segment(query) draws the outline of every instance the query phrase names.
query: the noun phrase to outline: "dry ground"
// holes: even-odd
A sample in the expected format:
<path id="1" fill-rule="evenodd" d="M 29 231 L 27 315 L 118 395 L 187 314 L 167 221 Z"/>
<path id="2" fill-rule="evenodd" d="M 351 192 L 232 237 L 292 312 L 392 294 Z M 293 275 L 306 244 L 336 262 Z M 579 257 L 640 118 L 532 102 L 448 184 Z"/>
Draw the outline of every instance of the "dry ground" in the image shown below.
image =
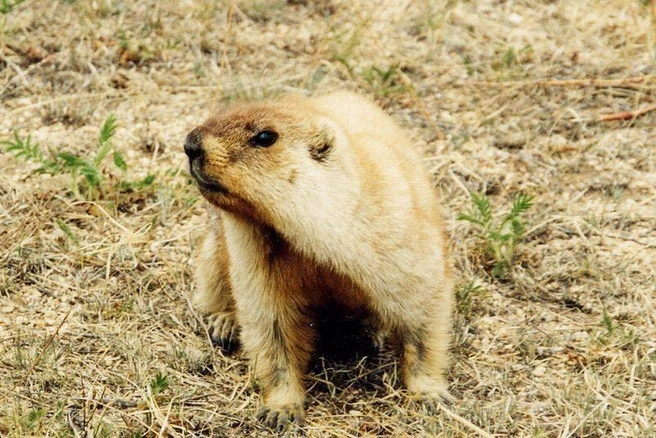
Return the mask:
<path id="1" fill-rule="evenodd" d="M 98 130 L 111 113 L 119 124 L 111 143 L 128 164 L 122 173 L 108 159 L 99 166 L 105 177 L 99 190 L 74 192 L 72 172 L 36 173 L 39 164 L 0 150 L 0 436 L 266 436 L 253 417 L 258 400 L 243 357 L 225 357 L 211 346 L 201 321 L 189 305 L 192 283 L 188 259 L 204 217 L 203 202 L 186 177 L 182 144 L 185 133 L 221 102 L 290 92 L 313 93 L 339 89 L 355 89 L 377 100 L 426 147 L 426 162 L 448 214 L 459 292 L 450 381 L 457 402 L 434 413 L 408 399 L 400 389 L 391 355 L 353 365 L 319 361 L 310 382 L 306 435 L 329 437 L 382 436 L 656 436 L 656 111 L 613 121 L 600 121 L 601 115 L 650 108 L 656 101 L 656 28 L 648 0 L 286 1 L 27 0 L 0 15 L 0 140 L 13 141 L 14 131 L 38 143 L 47 157 L 50 149 L 92 158 L 98 146 Z M 474 228 L 455 217 L 470 208 L 469 193 L 487 192 L 497 213 L 505 213 L 518 192 L 535 195 L 535 206 L 527 213 L 528 229 L 507 279 L 494 279 Z M 152 184 L 124 186 L 152 174 Z"/>

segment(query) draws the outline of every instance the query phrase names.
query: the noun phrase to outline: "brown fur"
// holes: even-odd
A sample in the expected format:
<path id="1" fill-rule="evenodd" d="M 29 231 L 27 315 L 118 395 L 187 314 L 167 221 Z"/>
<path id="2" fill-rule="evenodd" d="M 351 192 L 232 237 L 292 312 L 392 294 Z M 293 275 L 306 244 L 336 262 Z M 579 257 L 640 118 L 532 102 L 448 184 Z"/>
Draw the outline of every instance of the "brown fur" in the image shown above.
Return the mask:
<path id="1" fill-rule="evenodd" d="M 191 172 L 212 208 L 208 232 L 196 259 L 197 292 L 194 299 L 199 308 L 209 315 L 212 337 L 226 348 L 234 345 L 238 338 L 252 362 L 262 390 L 263 406 L 258 417 L 275 428 L 303 418 L 304 394 L 303 378 L 315 345 L 315 308 L 334 303 L 349 314 L 361 315 L 380 337 L 389 332 L 401 342 L 403 378 L 409 391 L 435 398 L 448 398 L 444 374 L 447 366 L 452 294 L 443 223 L 435 195 L 409 137 L 380 109 L 357 95 L 342 93 L 310 99 L 291 97 L 275 102 L 234 105 L 191 131 L 184 147 L 190 157 Z M 270 146 L 254 144 L 255 136 L 264 131 L 276 132 L 279 138 Z"/>

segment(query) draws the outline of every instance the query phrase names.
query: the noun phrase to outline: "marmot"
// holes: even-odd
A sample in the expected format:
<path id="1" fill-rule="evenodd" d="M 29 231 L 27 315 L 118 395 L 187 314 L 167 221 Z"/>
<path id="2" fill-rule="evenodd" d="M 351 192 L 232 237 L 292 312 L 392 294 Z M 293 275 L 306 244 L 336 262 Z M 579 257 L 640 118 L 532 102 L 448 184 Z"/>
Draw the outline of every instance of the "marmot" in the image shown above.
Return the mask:
<path id="1" fill-rule="evenodd" d="M 269 102 L 233 104 L 188 133 L 184 147 L 190 163 L 190 172 L 212 210 L 207 233 L 196 259 L 195 274 L 198 288 L 194 299 L 199 309 L 209 315 L 212 338 L 227 349 L 239 341 L 250 359 L 262 393 L 263 405 L 257 416 L 272 428 L 284 428 L 290 422 L 302 422 L 305 396 L 303 377 L 315 347 L 318 312 L 326 305 L 363 319 L 378 337 L 388 333 L 398 341 L 402 355 L 402 376 L 408 391 L 439 399 L 449 398 L 445 379 L 451 323 L 452 287 L 446 252 L 445 228 L 436 195 L 407 132 L 402 131 L 388 115 L 368 100 L 348 92 L 309 98 L 292 96 Z"/>

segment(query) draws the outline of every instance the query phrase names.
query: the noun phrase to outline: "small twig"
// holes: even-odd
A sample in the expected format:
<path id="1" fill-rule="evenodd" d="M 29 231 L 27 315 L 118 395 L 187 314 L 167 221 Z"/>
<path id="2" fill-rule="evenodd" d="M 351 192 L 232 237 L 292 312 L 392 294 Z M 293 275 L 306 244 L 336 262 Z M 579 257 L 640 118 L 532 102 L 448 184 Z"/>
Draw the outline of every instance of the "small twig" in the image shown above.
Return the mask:
<path id="1" fill-rule="evenodd" d="M 28 371 L 24 375 L 19 382 L 18 382 L 8 391 L 0 399 L 0 405 L 20 386 L 25 382 L 40 362 L 46 351 L 51 344 L 54 340 L 54 338 L 58 335 L 59 331 L 71 313 L 72 309 L 69 310 L 64 317 L 56 329 L 48 339 L 46 343 Z"/>
<path id="2" fill-rule="evenodd" d="M 484 124 L 489 121 L 500 115 L 510 107 L 510 103 L 506 103 L 508 104 L 503 105 L 494 111 L 487 115 L 480 121 L 475 124 L 472 129 L 472 132 L 476 130 Z"/>
<path id="3" fill-rule="evenodd" d="M 221 71 L 225 70 L 230 71 L 230 65 L 228 57 L 228 50 L 231 45 L 232 27 L 233 18 L 235 13 L 236 6 L 234 0 L 231 0 L 228 5 L 227 16 L 226 20 L 227 22 L 225 33 L 224 42 L 224 48 L 221 55 L 220 65 Z"/>
<path id="4" fill-rule="evenodd" d="M 136 401 L 130 400 L 116 399 L 105 397 L 101 398 L 101 403 L 105 406 L 115 406 L 121 409 L 135 408 L 140 404 Z"/>
<path id="5" fill-rule="evenodd" d="M 89 408 L 94 410 L 102 408 L 113 407 L 119 409 L 126 409 L 135 408 L 139 406 L 141 402 L 133 400 L 127 400 L 118 398 L 102 397 L 98 400 L 91 399 L 86 397 L 72 397 L 82 404 L 75 403 L 72 407 L 75 409 L 83 409 L 88 404 Z"/>
<path id="6" fill-rule="evenodd" d="M 26 75 L 20 67 L 20 66 L 5 56 L 0 52 L 0 59 L 13 69 L 17 75 L 15 77 L 19 78 L 23 81 L 25 85 L 30 85 Z M 6 87 L 3 88 L 2 93 L 6 89 L 9 84 L 13 81 L 13 79 L 9 81 Z"/>
<path id="7" fill-rule="evenodd" d="M 618 112 L 619 113 L 606 114 L 599 116 L 599 121 L 607 121 L 628 120 L 632 120 L 640 116 L 652 111 L 656 111 L 656 104 L 652 104 L 637 110 Z"/>
<path id="8" fill-rule="evenodd" d="M 124 232 L 131 234 L 136 234 L 121 224 L 115 219 L 102 207 L 98 203 L 90 201 L 78 201 L 71 204 L 71 206 L 82 205 L 91 205 L 98 209 L 99 211 L 107 217 L 109 221 Z"/>
<path id="9" fill-rule="evenodd" d="M 113 99 L 117 99 L 128 98 L 137 94 L 137 91 L 132 91 L 130 92 L 123 92 L 119 95 L 112 95 L 113 93 L 106 92 L 94 93 L 88 93 L 70 94 L 25 105 L 6 111 L 4 115 L 5 117 L 14 114 L 23 112 L 29 109 L 39 108 L 40 107 L 61 102 L 91 99 L 101 99 L 106 102 Z"/>
<path id="10" fill-rule="evenodd" d="M 580 79 L 558 80 L 543 80 L 511 81 L 500 82 L 490 81 L 478 81 L 466 82 L 462 84 L 467 86 L 474 85 L 499 86 L 530 86 L 553 87 L 587 87 L 591 86 L 598 87 L 611 87 L 634 86 L 647 82 L 656 81 L 656 75 L 646 75 L 644 76 L 632 77 L 617 79 Z"/>

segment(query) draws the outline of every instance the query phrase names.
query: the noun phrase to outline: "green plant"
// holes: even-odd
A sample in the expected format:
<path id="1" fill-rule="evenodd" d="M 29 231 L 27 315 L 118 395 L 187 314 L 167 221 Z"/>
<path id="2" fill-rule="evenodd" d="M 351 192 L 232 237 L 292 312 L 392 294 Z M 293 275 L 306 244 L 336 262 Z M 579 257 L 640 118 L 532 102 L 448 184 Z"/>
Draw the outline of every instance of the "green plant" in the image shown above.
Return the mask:
<path id="1" fill-rule="evenodd" d="M 30 134 L 23 138 L 19 136 L 17 131 L 14 131 L 14 137 L 13 141 L 0 141 L 0 144 L 7 146 L 6 150 L 9 152 L 13 152 L 16 157 L 22 158 L 28 161 L 33 161 L 41 164 L 42 166 L 37 171 L 41 173 L 55 173 L 59 170 L 55 154 L 50 150 L 50 157 L 45 157 L 38 143 L 33 143 Z"/>
<path id="2" fill-rule="evenodd" d="M 602 324 L 605 328 L 609 336 L 613 334 L 615 327 L 614 323 L 613 323 L 612 319 L 608 313 L 606 307 L 603 308 Z"/>
<path id="3" fill-rule="evenodd" d="M 45 417 L 47 412 L 45 408 L 37 408 L 29 411 L 21 420 L 21 424 L 23 431 L 28 432 L 34 432 L 38 430 L 42 422 Z"/>
<path id="4" fill-rule="evenodd" d="M 502 57 L 502 61 L 504 65 L 508 68 L 517 63 L 518 57 L 517 53 L 513 47 L 509 47 Z"/>
<path id="5" fill-rule="evenodd" d="M 465 54 L 462 58 L 463 65 L 464 65 L 468 76 L 472 76 L 473 75 L 477 72 L 477 68 L 474 66 L 474 62 L 472 58 L 469 55 Z"/>
<path id="6" fill-rule="evenodd" d="M 32 141 L 31 136 L 22 137 L 15 131 L 13 140 L 7 141 L 0 141 L 0 143 L 7 146 L 6 150 L 14 153 L 16 157 L 41 164 L 36 172 L 54 174 L 69 173 L 71 177 L 70 182 L 70 188 L 76 198 L 97 199 L 106 194 L 112 187 L 124 190 L 132 190 L 152 185 L 155 179 L 155 175 L 147 175 L 143 180 L 131 181 L 126 179 L 128 165 L 120 152 L 114 148 L 112 140 L 117 127 L 115 116 L 110 115 L 104 122 L 100 130 L 95 152 L 92 156 L 86 157 L 67 152 L 59 152 L 51 150 L 45 155 L 38 143 Z M 106 159 L 111 156 L 114 167 L 120 171 L 121 176 L 115 184 L 111 185 L 106 182 L 111 179 L 111 173 L 104 164 Z"/>
<path id="7" fill-rule="evenodd" d="M 251 0 L 242 4 L 243 8 L 243 13 L 256 22 L 267 22 L 274 18 L 285 6 L 285 2 L 278 0 L 269 0 L 265 1 L 261 0 Z"/>
<path id="8" fill-rule="evenodd" d="M 501 78 L 507 80 L 517 77 L 522 71 L 521 66 L 531 62 L 534 60 L 534 51 L 532 45 L 527 45 L 518 49 L 512 46 L 500 47 L 497 55 L 498 57 L 491 64 L 491 68 L 499 73 Z"/>
<path id="9" fill-rule="evenodd" d="M 58 153 L 57 157 L 61 159 L 61 166 L 69 171 L 71 175 L 72 190 L 77 197 L 80 197 L 81 189 L 91 198 L 96 198 L 103 182 L 104 178 L 101 168 L 101 164 L 111 152 L 113 156 L 113 161 L 115 166 L 124 173 L 127 171 L 127 165 L 121 154 L 113 148 L 111 141 L 117 127 L 115 117 L 111 114 L 103 124 L 100 131 L 98 142 L 98 147 L 94 157 L 85 159 L 73 154 L 65 152 Z M 80 185 L 80 175 L 84 177 L 85 186 Z"/>
<path id="10" fill-rule="evenodd" d="M 33 143 L 30 135 L 22 139 L 15 130 L 14 132 L 14 141 L 2 141 L 0 143 L 9 146 L 5 149 L 9 152 L 14 152 L 16 157 L 21 157 L 27 160 L 32 160 L 41 162 L 44 160 L 43 155 L 39 147 L 38 143 Z"/>
<path id="11" fill-rule="evenodd" d="M 460 313 L 466 316 L 468 316 L 471 312 L 475 298 L 481 295 L 483 291 L 482 286 L 477 282 L 473 280 L 468 282 L 461 286 L 456 289 L 456 297 L 457 307 Z"/>
<path id="12" fill-rule="evenodd" d="M 382 69 L 376 66 L 372 66 L 366 69 L 362 72 L 362 76 L 378 95 L 387 96 L 392 93 L 397 92 L 403 92 L 407 90 L 407 86 L 401 82 L 399 72 L 399 64 L 398 62 L 391 65 L 386 69 Z"/>
<path id="13" fill-rule="evenodd" d="M 354 22 L 353 26 L 343 26 L 343 23 L 337 22 L 330 30 L 333 35 L 331 53 L 332 51 L 331 61 L 336 61 L 342 64 L 346 67 L 350 74 L 353 74 L 353 67 L 350 60 L 356 52 L 357 48 L 361 45 L 363 36 L 364 35 L 374 19 L 373 14 L 366 14 Z"/>
<path id="14" fill-rule="evenodd" d="M 632 348 L 639 343 L 639 335 L 634 328 L 627 324 L 623 324 L 618 321 L 614 321 L 612 317 L 608 312 L 607 308 L 604 305 L 602 312 L 602 318 L 600 322 L 605 331 L 598 338 L 598 342 L 603 345 L 607 345 L 613 341 L 620 344 L 621 348 Z"/>
<path id="15" fill-rule="evenodd" d="M 512 265 L 517 244 L 525 237 L 525 226 L 522 215 L 532 207 L 533 196 L 519 194 L 514 201 L 510 212 L 497 221 L 494 220 L 489 197 L 483 194 L 472 194 L 471 199 L 474 207 L 468 213 L 458 215 L 458 220 L 468 221 L 478 227 L 478 237 L 485 242 L 485 252 L 492 257 L 493 264 L 492 275 L 499 278 L 506 276 Z"/>
<path id="16" fill-rule="evenodd" d="M 0 13 L 3 14 L 7 14 L 11 12 L 15 6 L 16 6 L 24 2 L 26 0 L 16 0 L 12 1 L 8 0 L 0 0 Z"/>
<path id="17" fill-rule="evenodd" d="M 161 371 L 157 371 L 156 375 L 150 382 L 150 386 L 151 392 L 153 396 L 157 395 L 169 388 L 169 381 L 167 376 L 161 373 Z"/>
<path id="18" fill-rule="evenodd" d="M 56 221 L 55 219 L 57 225 L 60 229 L 76 246 L 80 246 L 80 242 L 79 240 L 72 231 L 66 222 L 60 218 L 56 218 Z"/>
<path id="19" fill-rule="evenodd" d="M 433 0 L 426 0 L 419 2 L 415 2 L 418 4 L 419 12 L 412 20 L 413 25 L 412 30 L 414 34 L 428 37 L 431 42 L 436 41 L 436 35 L 448 20 L 458 3 L 458 0 L 448 0 L 440 2 Z"/>

